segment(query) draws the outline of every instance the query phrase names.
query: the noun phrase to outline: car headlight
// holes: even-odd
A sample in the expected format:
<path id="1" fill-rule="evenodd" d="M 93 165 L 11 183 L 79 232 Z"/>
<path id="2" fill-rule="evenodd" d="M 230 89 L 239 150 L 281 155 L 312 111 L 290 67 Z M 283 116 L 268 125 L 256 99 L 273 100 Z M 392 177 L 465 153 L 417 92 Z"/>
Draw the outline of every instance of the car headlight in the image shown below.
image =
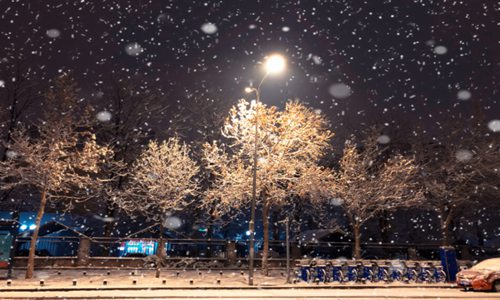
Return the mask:
<path id="1" fill-rule="evenodd" d="M 485 280 L 490 276 L 486 275 L 479 275 L 475 277 L 474 280 Z"/>

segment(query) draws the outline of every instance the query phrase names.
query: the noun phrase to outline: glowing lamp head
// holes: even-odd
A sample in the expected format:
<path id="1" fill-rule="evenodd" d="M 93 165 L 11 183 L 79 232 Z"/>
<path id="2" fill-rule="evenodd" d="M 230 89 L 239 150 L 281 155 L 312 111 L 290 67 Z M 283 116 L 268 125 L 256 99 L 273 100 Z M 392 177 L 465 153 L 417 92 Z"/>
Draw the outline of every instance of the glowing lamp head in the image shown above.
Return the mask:
<path id="1" fill-rule="evenodd" d="M 254 89 L 250 87 L 247 87 L 244 89 L 245 93 L 251 93 Z"/>
<path id="2" fill-rule="evenodd" d="M 281 72 L 285 69 L 286 65 L 286 61 L 284 57 L 283 56 L 278 54 L 274 54 L 274 55 L 269 56 L 265 62 L 264 66 L 267 73 L 272 74 L 276 74 Z"/>

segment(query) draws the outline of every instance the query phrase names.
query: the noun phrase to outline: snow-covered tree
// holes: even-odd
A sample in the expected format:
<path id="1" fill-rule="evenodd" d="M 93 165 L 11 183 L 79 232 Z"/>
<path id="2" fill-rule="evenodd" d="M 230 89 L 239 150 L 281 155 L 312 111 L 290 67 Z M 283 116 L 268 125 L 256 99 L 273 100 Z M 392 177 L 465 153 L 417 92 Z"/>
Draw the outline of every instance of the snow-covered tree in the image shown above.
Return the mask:
<path id="1" fill-rule="evenodd" d="M 163 258 L 164 250 L 163 229 L 164 231 L 165 216 L 170 213 L 184 209 L 189 205 L 190 201 L 189 197 L 197 194 L 198 184 L 196 179 L 199 169 L 196 161 L 191 158 L 189 146 L 180 142 L 178 138 L 171 138 L 160 143 L 151 141 L 135 162 L 130 172 L 128 181 L 125 186 L 123 193 L 114 198 L 116 204 L 125 211 L 131 213 L 138 212 L 160 223 L 159 244 L 157 252 L 159 259 Z M 157 274 L 159 277 L 159 268 Z"/>
<path id="2" fill-rule="evenodd" d="M 204 145 L 204 161 L 214 177 L 213 188 L 208 190 L 201 205 L 215 207 L 215 211 L 223 214 L 235 209 L 240 210 L 249 204 L 252 197 L 252 182 L 256 121 L 258 130 L 257 151 L 257 201 L 262 206 L 263 240 L 262 266 L 264 275 L 268 275 L 269 227 L 269 212 L 272 207 L 278 207 L 286 203 L 292 195 L 305 195 L 314 196 L 319 193 L 310 193 L 318 182 L 329 176 L 322 167 L 318 166 L 318 162 L 328 148 L 332 134 L 328 128 L 328 122 L 321 114 L 297 102 L 287 103 L 284 110 L 280 111 L 275 107 L 268 107 L 263 104 L 249 103 L 242 99 L 238 105 L 232 108 L 222 130 L 223 135 L 228 141 L 226 146 L 215 143 Z"/>
<path id="3" fill-rule="evenodd" d="M 410 207 L 421 201 L 421 194 L 415 183 L 417 168 L 412 158 L 407 158 L 400 155 L 395 155 L 386 159 L 381 146 L 377 143 L 377 135 L 370 134 L 363 141 L 362 145 L 358 148 L 353 138 L 346 142 L 338 171 L 335 171 L 335 178 L 332 191 L 340 200 L 348 221 L 351 226 L 354 240 L 353 257 L 357 259 L 361 258 L 361 235 L 362 226 L 369 220 L 378 216 L 382 213 L 403 207 Z"/>
<path id="4" fill-rule="evenodd" d="M 20 185 L 29 186 L 37 190 L 40 194 L 40 201 L 30 245 L 26 278 L 33 278 L 35 251 L 41 222 L 47 202 L 60 200 L 68 204 L 88 199 L 92 197 L 91 189 L 96 186 L 96 175 L 99 171 L 100 166 L 110 153 L 108 149 L 97 144 L 94 134 L 87 130 L 88 125 L 84 119 L 76 118 L 74 113 L 77 108 L 76 87 L 73 81 L 67 76 L 63 76 L 56 79 L 55 84 L 46 94 L 46 111 L 42 124 L 30 130 L 21 127 L 14 132 L 8 145 L 8 159 L 0 163 L 0 177 L 3 181 L 1 188 L 6 189 Z M 80 116 L 87 116 L 84 112 Z"/>

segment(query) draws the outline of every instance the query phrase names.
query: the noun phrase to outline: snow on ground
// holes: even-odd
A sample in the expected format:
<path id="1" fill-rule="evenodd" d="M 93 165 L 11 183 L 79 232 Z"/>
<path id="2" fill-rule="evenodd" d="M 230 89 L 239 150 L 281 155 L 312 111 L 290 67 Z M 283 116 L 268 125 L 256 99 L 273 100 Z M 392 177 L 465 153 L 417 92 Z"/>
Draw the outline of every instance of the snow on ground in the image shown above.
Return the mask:
<path id="1" fill-rule="evenodd" d="M 248 286 L 248 272 L 238 270 L 224 270 L 221 276 L 220 270 L 162 270 L 160 278 L 155 278 L 155 270 L 91 270 L 76 270 L 40 270 L 35 272 L 35 278 L 28 280 L 24 279 L 24 270 L 15 270 L 10 288 L 40 288 L 40 280 L 44 280 L 43 287 L 50 288 L 125 287 L 173 287 L 177 288 L 230 287 L 238 288 Z M 400 287 L 409 285 L 401 282 L 387 283 L 340 283 L 336 282 L 324 284 L 299 282 L 287 286 L 297 288 L 314 286 L 319 288 L 324 287 L 346 287 L 369 286 L 380 287 L 387 286 Z M 284 271 L 274 270 L 270 271 L 270 276 L 265 277 L 257 270 L 255 274 L 254 285 L 262 287 L 281 287 L 286 285 L 286 276 Z M 450 286 L 450 284 L 425 284 L 412 284 L 412 286 L 439 287 Z M 1 280 L 0 289 L 8 288 L 6 280 Z M 77 286 L 73 286 L 73 279 L 77 279 Z"/>

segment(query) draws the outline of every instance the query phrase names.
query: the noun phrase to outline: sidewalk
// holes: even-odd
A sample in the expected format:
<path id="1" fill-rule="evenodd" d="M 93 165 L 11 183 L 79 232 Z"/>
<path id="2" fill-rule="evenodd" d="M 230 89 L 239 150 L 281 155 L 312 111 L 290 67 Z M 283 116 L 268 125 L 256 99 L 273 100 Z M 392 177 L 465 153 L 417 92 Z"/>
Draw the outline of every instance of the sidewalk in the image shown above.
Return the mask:
<path id="1" fill-rule="evenodd" d="M 377 283 L 340 283 L 336 282 L 328 283 L 310 283 L 301 282 L 294 284 L 286 284 L 286 278 L 281 271 L 271 271 L 269 277 L 263 277 L 257 270 L 254 280 L 254 286 L 249 286 L 247 273 L 233 270 L 225 271 L 221 275 L 220 271 L 168 270 L 162 271 L 160 278 L 155 278 L 155 270 L 147 270 L 126 271 L 118 270 L 50 270 L 36 271 L 34 279 L 24 280 L 24 270 L 16 270 L 9 286 L 7 280 L 0 281 L 0 291 L 47 291 L 96 290 L 140 290 L 147 289 L 151 290 L 218 289 L 292 289 L 296 288 L 305 289 L 360 289 L 383 288 L 416 288 L 420 287 L 431 288 L 454 288 L 455 284 L 448 283 L 442 284 L 414 283 L 410 284 L 399 282 L 387 283 L 383 282 Z M 43 279 L 43 286 L 39 283 Z M 76 279 L 76 286 L 72 281 Z"/>

